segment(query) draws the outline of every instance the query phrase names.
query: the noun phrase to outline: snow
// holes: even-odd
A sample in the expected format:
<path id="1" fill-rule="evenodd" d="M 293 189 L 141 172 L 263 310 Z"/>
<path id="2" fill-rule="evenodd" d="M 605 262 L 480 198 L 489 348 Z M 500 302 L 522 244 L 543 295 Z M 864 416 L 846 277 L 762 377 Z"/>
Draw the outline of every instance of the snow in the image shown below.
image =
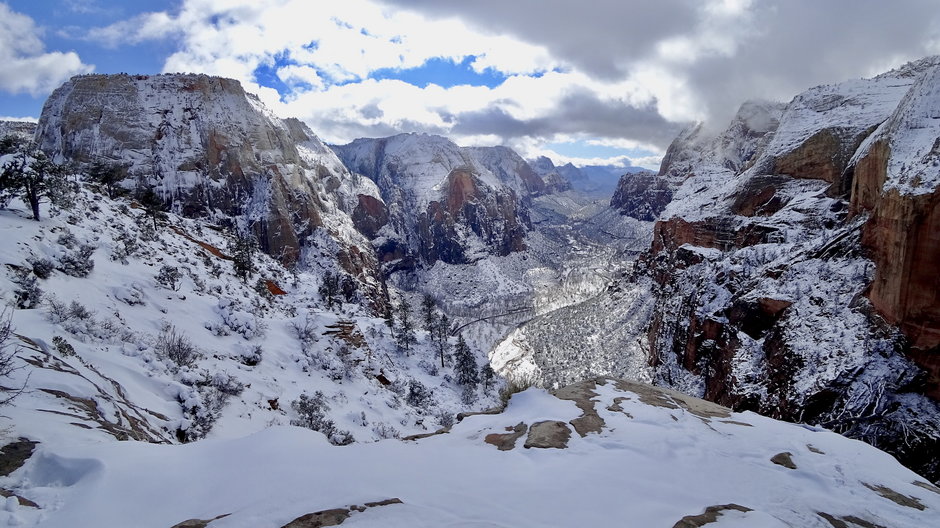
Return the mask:
<path id="1" fill-rule="evenodd" d="M 896 189 L 903 195 L 918 195 L 934 193 L 940 182 L 940 145 L 937 138 L 940 138 L 940 65 L 930 68 L 920 76 L 901 102 L 890 119 L 873 135 L 872 142 L 885 137 L 890 137 L 890 154 L 884 191 Z"/>
<path id="2" fill-rule="evenodd" d="M 568 421 L 582 414 L 572 401 L 559 400 L 539 388 L 516 394 L 503 414 L 468 416 L 448 433 L 413 442 L 393 440 L 342 447 L 332 446 L 314 432 L 295 427 L 273 427 L 244 437 L 209 440 L 183 446 L 165 446 L 135 442 L 91 443 L 52 439 L 42 444 L 27 465 L 0 483 L 39 503 L 44 509 L 15 508 L 0 514 L 21 526 L 62 527 L 109 526 L 166 527 L 190 518 L 210 519 L 229 513 L 211 524 L 213 528 L 278 527 L 308 513 L 393 498 L 403 502 L 352 514 L 345 526 L 605 526 L 628 519 L 636 526 L 671 526 L 685 516 L 699 514 L 708 506 L 736 503 L 752 510 L 722 514 L 720 526 L 828 526 L 816 512 L 855 517 L 898 528 L 930 525 L 940 507 L 940 495 L 913 484 L 920 478 L 877 449 L 823 430 L 812 430 L 746 413 L 734 413 L 725 418 L 702 418 L 665 395 L 666 406 L 651 405 L 644 394 L 609 383 L 595 387 L 594 407 L 606 424 L 601 432 L 581 437 L 573 432 L 566 449 L 524 449 L 520 438 L 512 451 L 500 451 L 482 440 L 522 421 L 528 425 L 544 420 Z M 882 497 L 865 485 L 886 487 L 921 503 L 925 511 L 903 506 Z M 789 452 L 798 469 L 787 469 L 769 460 L 778 453 Z M 616 401 L 623 411 L 608 410 Z"/>
<path id="3" fill-rule="evenodd" d="M 35 344 L 18 343 L 21 369 L 2 385 L 28 388 L 0 418 L 7 437 L 27 436 L 44 442 L 53 438 L 110 443 L 115 435 L 176 443 L 178 428 L 197 438 L 206 432 L 209 438 L 229 438 L 288 423 L 297 416 L 289 404 L 303 393 L 324 392 L 330 407 L 327 416 L 361 442 L 433 430 L 462 410 L 487 407 L 497 400 L 494 391 L 477 390 L 472 406 L 461 402 L 461 389 L 452 380 L 450 358 L 446 368 L 432 367 L 439 360 L 425 331 L 418 332 L 419 343 L 410 357 L 399 353 L 386 323 L 358 304 L 345 303 L 329 311 L 317 291 L 323 270 L 317 265 L 289 271 L 267 256 L 257 255 L 258 272 L 245 285 L 235 277 L 231 263 L 203 250 L 194 240 L 226 250 L 229 237 L 202 221 L 172 216 L 151 236 L 149 218 L 141 223 L 136 210 L 83 189 L 77 210 L 55 214 L 43 203 L 43 222 L 32 221 L 18 200 L 0 212 L 0 234 L 6 242 L 0 247 L 0 295 L 5 305 L 14 299 L 16 267 L 28 270 L 39 257 L 56 263 L 68 248 L 61 243 L 94 245 L 94 269 L 83 279 L 57 271 L 37 283 L 44 293 L 41 307 L 11 312 L 16 333 Z M 160 353 L 159 340 L 164 328 L 171 327 L 194 344 L 201 357 L 191 366 L 179 367 Z M 435 394 L 428 406 L 411 406 L 404 393 L 411 379 L 420 382 Z M 177 292 L 158 284 L 155 277 L 162 266 L 175 266 L 183 273 Z M 272 280 L 288 293 L 268 299 L 253 287 L 260 278 Z M 361 340 L 357 343 L 327 332 L 340 321 L 350 324 Z M 88 315 L 57 317 L 52 301 L 66 313 L 71 303 L 88 308 Z M 55 347 L 53 337 L 61 337 L 74 348 L 74 355 L 66 355 Z M 294 325 L 308 325 L 311 341 L 299 341 Z M 211 415 L 215 424 L 201 429 L 198 421 Z M 376 380 L 379 373 L 393 384 L 387 387 Z M 482 350 L 476 350 L 478 365 L 486 359 Z M 87 399 L 92 407 L 68 398 Z M 133 241 L 134 251 L 126 251 L 127 241 Z M 261 362 L 248 360 L 258 351 Z"/>

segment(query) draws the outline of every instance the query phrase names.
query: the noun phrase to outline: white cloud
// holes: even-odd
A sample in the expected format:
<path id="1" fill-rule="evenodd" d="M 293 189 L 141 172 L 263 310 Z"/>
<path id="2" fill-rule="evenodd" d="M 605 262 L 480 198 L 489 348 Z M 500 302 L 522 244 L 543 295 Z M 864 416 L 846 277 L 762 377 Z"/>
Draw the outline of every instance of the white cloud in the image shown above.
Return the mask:
<path id="1" fill-rule="evenodd" d="M 22 117 L 4 116 L 0 116 L 0 121 L 24 122 L 34 123 L 38 123 L 38 119 L 34 117 Z"/>
<path id="2" fill-rule="evenodd" d="M 88 40 L 99 42 L 106 47 L 115 48 L 122 44 L 138 44 L 145 41 L 164 38 L 175 33 L 178 29 L 177 21 L 165 12 L 141 14 L 126 20 L 120 21 L 105 27 L 90 29 L 85 37 Z"/>
<path id="3" fill-rule="evenodd" d="M 505 143 L 532 155 L 544 144 L 569 139 L 620 148 L 641 145 L 654 155 L 637 162 L 652 168 L 682 123 L 703 119 L 723 127 L 742 101 L 751 98 L 787 99 L 809 86 L 878 72 L 932 51 L 940 53 L 940 14 L 929 0 L 899 0 L 891 3 L 872 0 L 662 0 L 656 2 L 592 1 L 589 5 L 565 0 L 475 0 L 471 2 L 441 2 L 437 0 L 345 0 L 341 2 L 311 2 L 307 0 L 183 0 L 175 12 L 145 14 L 89 34 L 111 45 L 172 37 L 178 48 L 165 62 L 164 71 L 199 72 L 236 78 L 280 114 L 303 118 L 327 141 L 344 142 L 360 137 L 419 131 L 446 134 L 462 144 Z M 435 58 L 460 62 L 470 57 L 474 71 L 496 70 L 508 78 L 498 86 L 414 86 L 401 81 L 369 79 L 375 70 L 416 68 Z M 274 90 L 260 86 L 253 75 L 259 66 L 268 66 L 292 91 L 283 97 Z"/>
<path id="4" fill-rule="evenodd" d="M 41 39 L 41 31 L 30 17 L 13 11 L 6 3 L 0 3 L 0 80 L 0 90 L 13 94 L 28 93 L 34 96 L 49 92 L 73 75 L 90 72 L 95 67 L 83 63 L 75 52 L 45 52 L 44 45 Z"/>

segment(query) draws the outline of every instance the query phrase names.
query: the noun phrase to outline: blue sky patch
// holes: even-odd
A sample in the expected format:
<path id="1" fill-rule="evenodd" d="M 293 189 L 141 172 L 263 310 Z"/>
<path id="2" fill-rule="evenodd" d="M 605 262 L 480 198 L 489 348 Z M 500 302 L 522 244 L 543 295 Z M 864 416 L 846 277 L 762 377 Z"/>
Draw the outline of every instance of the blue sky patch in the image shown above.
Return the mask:
<path id="1" fill-rule="evenodd" d="M 378 80 L 389 79 L 399 80 L 423 88 L 433 84 L 446 88 L 463 85 L 495 87 L 503 83 L 508 77 L 488 67 L 481 73 L 476 72 L 471 65 L 476 58 L 475 56 L 468 56 L 458 63 L 445 58 L 432 58 L 419 67 L 406 69 L 390 68 L 377 70 L 371 74 L 370 78 Z"/>

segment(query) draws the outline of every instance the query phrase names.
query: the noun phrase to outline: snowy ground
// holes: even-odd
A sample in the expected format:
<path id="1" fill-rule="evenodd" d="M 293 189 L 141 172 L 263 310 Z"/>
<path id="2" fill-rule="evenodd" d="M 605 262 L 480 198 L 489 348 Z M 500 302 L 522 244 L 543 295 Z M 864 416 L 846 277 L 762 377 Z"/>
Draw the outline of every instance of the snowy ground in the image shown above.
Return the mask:
<path id="1" fill-rule="evenodd" d="M 202 223 L 172 215 L 155 230 L 128 201 L 112 200 L 84 190 L 76 209 L 53 216 L 44 205 L 42 222 L 30 219 L 20 203 L 0 211 L 0 298 L 11 304 L 30 281 L 42 294 L 26 309 L 7 309 L 16 335 L 6 346 L 17 349 L 17 369 L 2 385 L 26 390 L 0 416 L 5 438 L 29 437 L 44 442 L 53 437 L 104 441 L 127 437 L 161 442 L 236 437 L 291 422 L 299 417 L 291 403 L 304 394 L 323 393 L 322 417 L 333 424 L 334 441 L 345 430 L 358 442 L 432 431 L 451 422 L 456 412 L 491 406 L 496 400 L 495 388 L 474 390 L 471 404 L 462 403 L 464 388 L 455 384 L 450 357 L 443 368 L 424 330 L 410 355 L 399 351 L 385 322 L 365 311 L 363 299 L 327 308 L 318 291 L 327 259 L 311 259 L 306 266 L 290 272 L 264 255 L 255 257 L 259 269 L 244 283 L 234 276 L 231 261 L 222 258 L 228 251 L 228 236 Z M 173 336 L 193 349 L 193 361 L 173 361 L 162 344 Z M 162 266 L 175 267 L 182 273 L 174 289 L 155 280 Z M 93 265 L 83 278 L 79 263 L 84 246 Z M 284 291 L 282 295 L 271 295 L 259 280 L 268 280 Z M 35 271 L 49 264 L 48 278 L 37 278 Z M 477 361 L 481 366 L 486 357 L 478 350 Z"/>
<path id="2" fill-rule="evenodd" d="M 393 440 L 337 448 L 317 434 L 301 428 L 274 427 L 246 437 L 210 440 L 183 446 L 165 446 L 134 442 L 91 443 L 56 436 L 39 445 L 25 466 L 0 483 L 40 505 L 41 509 L 16 506 L 9 499 L 0 515 L 11 525 L 76 528 L 110 526 L 167 528 L 188 519 L 214 519 L 209 528 L 277 528 L 308 514 L 338 509 L 349 515 L 343 526 L 421 527 L 672 526 L 684 518 L 700 516 L 710 507 L 728 505 L 709 526 L 754 528 L 856 526 L 927 527 L 936 521 L 940 507 L 940 491 L 877 449 L 826 431 L 787 424 L 749 413 L 737 414 L 705 402 L 641 385 L 609 382 L 581 384 L 564 401 L 535 388 L 516 395 L 502 414 L 469 416 L 447 433 L 409 443 Z M 533 430 L 546 420 L 567 440 L 540 449 Z M 593 413 L 599 421 L 583 437 L 571 427 Z M 524 431 L 514 443 L 504 438 L 515 426 Z M 836 520 L 853 524 L 830 524 L 826 517 Z"/>

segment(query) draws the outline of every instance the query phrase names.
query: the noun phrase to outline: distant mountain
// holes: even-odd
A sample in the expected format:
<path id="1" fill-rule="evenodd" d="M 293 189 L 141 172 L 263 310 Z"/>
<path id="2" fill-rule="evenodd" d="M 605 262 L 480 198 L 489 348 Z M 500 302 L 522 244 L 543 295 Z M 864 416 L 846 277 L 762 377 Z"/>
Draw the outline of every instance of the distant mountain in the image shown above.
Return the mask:
<path id="1" fill-rule="evenodd" d="M 504 255 L 525 249 L 526 232 L 531 228 L 527 205 L 529 198 L 545 191 L 545 183 L 523 159 L 506 147 L 462 148 L 443 137 L 424 134 L 402 134 L 388 138 L 358 139 L 349 144 L 333 146 L 335 151 L 349 168 L 375 182 L 387 209 L 387 221 L 373 236 L 381 260 L 410 267 L 419 261 L 429 265 L 439 261 L 452 264 L 470 263 L 490 255 Z"/>
<path id="2" fill-rule="evenodd" d="M 543 156 L 529 162 L 530 164 L 543 179 L 553 174 L 552 178 L 561 178 L 569 183 L 573 189 L 600 198 L 609 198 L 614 192 L 620 178 L 623 174 L 641 172 L 646 170 L 638 167 L 608 166 L 587 166 L 577 167 L 570 162 L 557 167 L 550 158 Z"/>

